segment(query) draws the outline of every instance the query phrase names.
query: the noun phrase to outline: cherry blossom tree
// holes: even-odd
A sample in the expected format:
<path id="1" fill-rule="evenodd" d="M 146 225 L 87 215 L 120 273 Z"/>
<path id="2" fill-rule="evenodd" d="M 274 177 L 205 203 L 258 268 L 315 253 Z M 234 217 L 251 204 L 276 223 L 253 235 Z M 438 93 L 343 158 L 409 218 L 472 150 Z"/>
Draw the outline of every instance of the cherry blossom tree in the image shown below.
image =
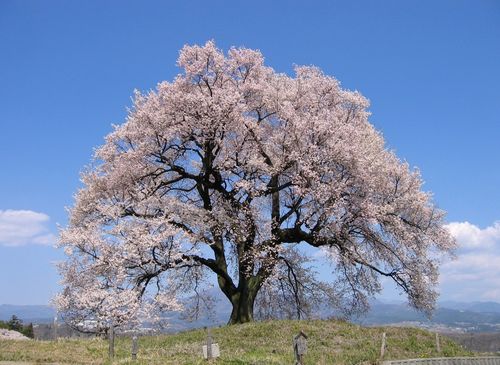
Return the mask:
<path id="1" fill-rule="evenodd" d="M 338 81 L 314 67 L 296 67 L 294 76 L 278 73 L 266 66 L 259 51 L 243 48 L 232 48 L 225 54 L 210 41 L 203 46 L 185 46 L 180 53 L 178 65 L 183 71 L 171 82 L 160 82 L 155 90 L 145 94 L 136 92 L 133 106 L 125 122 L 107 136 L 105 144 L 96 151 L 94 164 L 83 174 L 83 187 L 77 194 L 68 225 L 61 233 L 60 242 L 69 258 L 60 267 L 65 290 L 56 298 L 60 311 L 77 320 L 92 317 L 101 321 L 132 322 L 168 310 L 178 310 L 193 292 L 200 298 L 213 276 L 222 292 L 233 305 L 229 323 L 253 321 L 255 303 L 289 303 L 299 316 L 309 302 L 322 295 L 338 308 L 350 311 L 367 308 L 367 299 L 381 290 L 380 277 L 391 278 L 416 309 L 431 311 L 435 302 L 439 259 L 452 253 L 455 243 L 443 226 L 444 212 L 436 208 L 429 193 L 423 191 L 420 174 L 385 147 L 383 137 L 369 122 L 368 101 L 359 93 L 342 89 Z M 310 260 L 319 259 L 331 274 L 329 280 L 318 280 Z"/>

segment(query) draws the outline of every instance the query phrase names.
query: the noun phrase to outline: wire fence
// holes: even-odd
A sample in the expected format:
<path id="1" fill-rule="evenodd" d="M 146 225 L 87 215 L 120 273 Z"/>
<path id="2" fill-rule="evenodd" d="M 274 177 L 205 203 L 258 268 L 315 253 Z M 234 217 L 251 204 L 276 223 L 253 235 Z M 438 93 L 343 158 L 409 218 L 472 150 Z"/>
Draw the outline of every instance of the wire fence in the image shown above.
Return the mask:
<path id="1" fill-rule="evenodd" d="M 383 360 L 382 365 L 500 365 L 500 357 L 492 356 L 487 356 L 483 357 L 466 357 L 444 358 L 437 358 L 415 359 L 396 360 L 384 361 Z"/>

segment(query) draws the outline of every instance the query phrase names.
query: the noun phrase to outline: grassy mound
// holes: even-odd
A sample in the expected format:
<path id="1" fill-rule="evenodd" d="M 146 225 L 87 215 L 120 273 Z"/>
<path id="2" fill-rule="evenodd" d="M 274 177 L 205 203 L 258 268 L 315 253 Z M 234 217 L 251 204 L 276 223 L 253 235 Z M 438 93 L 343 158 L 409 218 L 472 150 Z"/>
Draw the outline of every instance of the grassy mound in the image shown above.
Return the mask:
<path id="1" fill-rule="evenodd" d="M 379 359 L 382 333 L 386 332 L 387 338 L 386 359 L 397 359 L 445 356 L 449 357 L 474 355 L 448 339 L 441 338 L 441 355 L 436 352 L 434 334 L 423 330 L 408 328 L 379 327 L 367 328 L 345 322 L 317 320 L 318 321 L 270 321 L 215 328 L 211 331 L 214 339 L 220 346 L 221 358 L 212 361 L 213 364 L 236 365 L 251 364 L 260 365 L 283 364 L 293 364 L 292 337 L 302 330 L 308 335 L 308 352 L 305 358 L 306 364 L 376 364 Z M 99 339 L 85 339 L 73 340 L 67 339 L 56 342 L 44 341 L 0 341 L 0 360 L 25 361 L 39 363 L 82 364 L 111 364 L 107 359 L 107 341 Z M 206 341 L 206 333 L 202 330 L 193 330 L 171 335 L 140 337 L 138 359 L 135 363 L 130 360 L 131 338 L 117 338 L 115 348 L 116 354 L 114 364 L 142 364 L 147 365 L 164 364 L 207 364 L 202 358 L 201 347 Z"/>

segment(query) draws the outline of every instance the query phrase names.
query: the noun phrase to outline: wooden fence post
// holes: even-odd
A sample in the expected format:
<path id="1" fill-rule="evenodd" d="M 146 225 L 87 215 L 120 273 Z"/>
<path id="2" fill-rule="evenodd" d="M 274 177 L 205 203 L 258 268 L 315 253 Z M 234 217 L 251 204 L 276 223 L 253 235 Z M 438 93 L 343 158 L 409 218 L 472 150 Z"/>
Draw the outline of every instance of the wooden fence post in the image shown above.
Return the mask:
<path id="1" fill-rule="evenodd" d="M 210 332 L 210 328 L 207 327 L 207 360 L 213 359 L 212 358 L 212 337 Z"/>
<path id="2" fill-rule="evenodd" d="M 386 335 L 385 331 L 382 335 L 382 342 L 380 352 L 380 359 L 384 359 L 383 358 L 385 354 L 386 344 Z"/>
<path id="3" fill-rule="evenodd" d="M 54 339 L 56 342 L 58 338 L 57 327 L 57 314 L 54 318 L 53 326 L 54 326 L 53 330 L 54 334 Z"/>
<path id="4" fill-rule="evenodd" d="M 114 324 L 112 323 L 109 329 L 108 338 L 109 336 L 109 358 L 112 360 L 114 357 L 114 349 L 115 335 Z"/>
<path id="5" fill-rule="evenodd" d="M 437 332 L 435 335 L 436 347 L 437 353 L 441 353 L 441 349 L 440 342 L 439 334 Z"/>
<path id="6" fill-rule="evenodd" d="M 302 330 L 298 335 L 294 337 L 293 342 L 294 348 L 295 362 L 296 360 L 295 365 L 304 365 L 304 356 L 307 352 L 307 339 L 308 337 Z"/>
<path id="7" fill-rule="evenodd" d="M 132 360 L 137 360 L 138 346 L 138 339 L 136 335 L 135 334 L 132 338 L 132 349 L 131 353 L 132 357 Z"/>

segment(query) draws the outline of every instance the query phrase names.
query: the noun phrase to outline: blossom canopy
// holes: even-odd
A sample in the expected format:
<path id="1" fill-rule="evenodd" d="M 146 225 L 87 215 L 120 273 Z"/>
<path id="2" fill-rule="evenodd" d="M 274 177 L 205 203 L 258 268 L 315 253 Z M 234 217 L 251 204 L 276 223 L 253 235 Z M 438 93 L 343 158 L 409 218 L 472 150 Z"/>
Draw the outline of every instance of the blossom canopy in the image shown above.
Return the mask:
<path id="1" fill-rule="evenodd" d="M 429 193 L 423 191 L 420 174 L 386 148 L 382 136 L 369 121 L 368 100 L 358 93 L 342 89 L 337 79 L 324 75 L 317 67 L 296 67 L 294 76 L 278 73 L 266 66 L 260 51 L 243 48 L 231 48 L 226 55 L 210 41 L 203 46 L 184 46 L 177 62 L 182 71 L 172 82 L 160 82 L 155 90 L 145 94 L 136 92 L 133 106 L 124 124 L 116 127 L 97 151 L 94 165 L 83 174 L 84 187 L 77 193 L 68 226 L 61 231 L 60 242 L 69 259 L 60 266 L 64 289 L 56 300 L 60 309 L 75 321 L 90 317 L 120 323 L 129 323 L 166 310 L 178 310 L 191 292 L 202 298 L 208 274 L 214 274 L 220 289 L 232 304 L 230 324 L 253 320 L 255 304 L 268 314 L 276 314 L 288 304 L 298 316 L 306 313 L 308 305 L 326 300 L 335 308 L 350 311 L 366 308 L 368 298 L 381 290 L 380 277 L 392 278 L 414 307 L 429 312 L 435 303 L 439 258 L 452 252 L 455 243 L 443 226 L 444 212 L 435 207 Z M 331 265 L 331 280 L 319 280 L 309 261 L 319 256 Z"/>

